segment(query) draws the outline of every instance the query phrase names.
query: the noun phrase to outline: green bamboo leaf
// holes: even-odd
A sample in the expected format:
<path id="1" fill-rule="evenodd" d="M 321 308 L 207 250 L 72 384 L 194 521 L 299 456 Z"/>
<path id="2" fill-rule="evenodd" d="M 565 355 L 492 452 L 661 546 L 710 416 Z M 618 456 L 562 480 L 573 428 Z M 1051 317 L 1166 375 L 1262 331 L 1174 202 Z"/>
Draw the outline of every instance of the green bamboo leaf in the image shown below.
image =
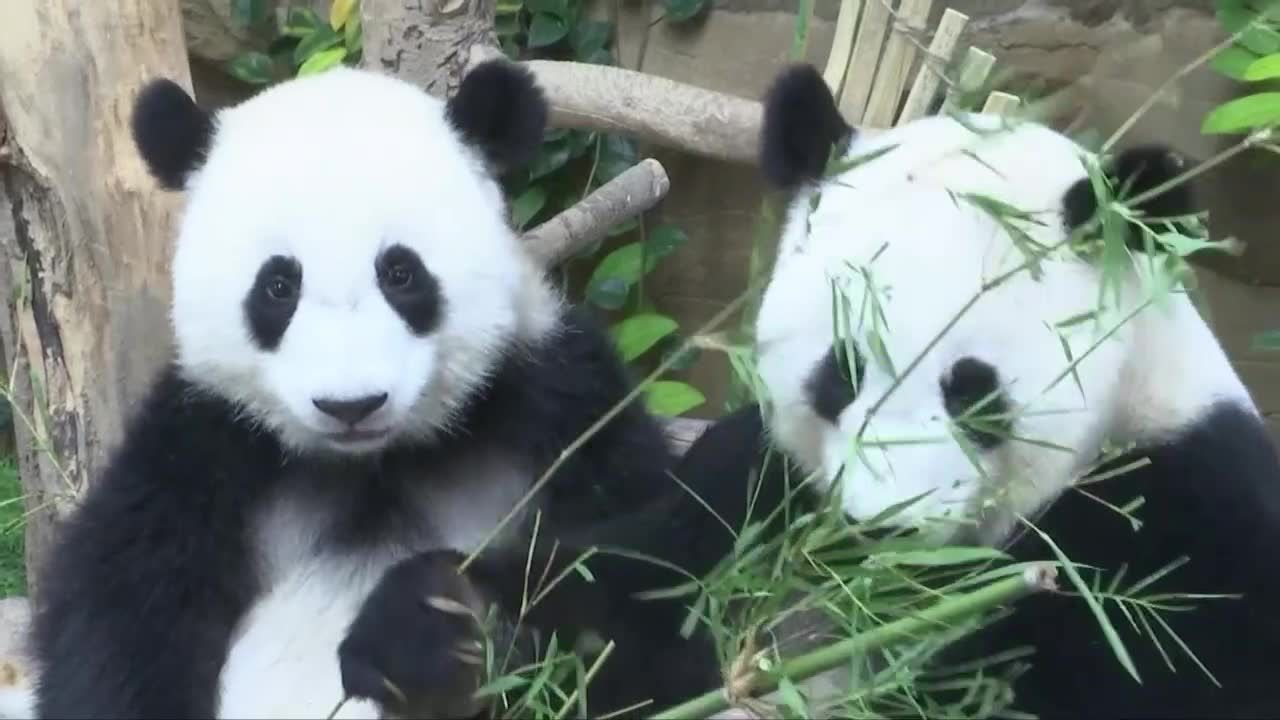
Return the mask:
<path id="1" fill-rule="evenodd" d="M 1277 78 L 1280 77 L 1280 53 L 1276 53 L 1258 59 L 1252 62 L 1244 71 L 1244 79 L 1250 81 L 1257 81 Z"/>
<path id="2" fill-rule="evenodd" d="M 244 82 L 256 85 L 267 85 L 273 80 L 273 63 L 270 57 L 260 52 L 248 52 L 234 57 L 228 66 L 228 71 L 231 75 Z"/>
<path id="3" fill-rule="evenodd" d="M 362 17 L 359 12 L 354 12 L 348 19 L 344 26 L 344 37 L 343 41 L 348 51 L 348 55 L 353 56 L 360 52 L 363 46 Z"/>
<path id="4" fill-rule="evenodd" d="M 903 551 L 875 555 L 876 562 L 882 565 L 945 566 L 964 564 L 997 559 L 1010 559 L 1005 553 L 994 548 L 958 546 L 927 550 Z"/>
<path id="5" fill-rule="evenodd" d="M 1280 92 L 1261 92 L 1229 101 L 1213 109 L 1206 117 L 1202 124 L 1202 132 L 1209 134 L 1241 133 L 1280 122 Z"/>
<path id="6" fill-rule="evenodd" d="M 596 53 L 605 49 L 610 37 L 612 26 L 608 21 L 585 20 L 576 24 L 570 34 L 570 43 L 573 48 L 575 56 L 579 61 L 586 61 Z"/>
<path id="7" fill-rule="evenodd" d="M 611 330 L 616 345 L 625 362 L 630 362 L 641 356 L 659 342 L 677 329 L 678 323 L 672 318 L 660 314 L 646 313 L 629 317 L 615 325 Z"/>
<path id="8" fill-rule="evenodd" d="M 536 13 L 531 20 L 527 36 L 527 46 L 531 49 L 550 46 L 558 42 L 568 34 L 569 28 L 568 22 L 563 18 L 547 13 Z"/>
<path id="9" fill-rule="evenodd" d="M 346 47 L 340 46 L 322 51 L 311 56 L 299 69 L 297 75 L 301 77 L 320 73 L 341 63 L 347 53 Z"/>
<path id="10" fill-rule="evenodd" d="M 706 399 L 702 393 L 688 384 L 677 381 L 655 381 L 645 388 L 645 403 L 649 411 L 657 415 L 668 416 L 678 416 L 704 403 Z"/>

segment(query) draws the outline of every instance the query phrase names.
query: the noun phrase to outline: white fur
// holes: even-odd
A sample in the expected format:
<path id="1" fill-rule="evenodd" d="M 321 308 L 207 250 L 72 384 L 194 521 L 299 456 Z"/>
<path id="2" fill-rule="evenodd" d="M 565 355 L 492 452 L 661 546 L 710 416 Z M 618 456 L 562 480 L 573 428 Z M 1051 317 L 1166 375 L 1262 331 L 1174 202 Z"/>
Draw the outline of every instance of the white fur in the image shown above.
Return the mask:
<path id="1" fill-rule="evenodd" d="M 443 102 L 402 81 L 341 67 L 273 87 L 238 106 L 220 111 L 208 163 L 189 182 L 189 201 L 181 223 L 173 269 L 173 321 L 181 365 L 190 378 L 242 403 L 247 411 L 300 451 L 325 446 L 324 433 L 342 429 L 313 406 L 313 398 L 350 398 L 387 391 L 390 399 L 359 429 L 391 431 L 390 437 L 427 436 L 447 426 L 462 397 L 493 368 L 497 344 L 515 337 L 536 338 L 553 326 L 560 301 L 508 226 L 499 188 L 445 120 Z M 396 242 L 416 251 L 439 282 L 446 303 L 441 326 L 427 337 L 415 337 L 382 297 L 375 281 L 374 262 L 380 250 Z M 261 264 L 275 253 L 296 258 L 303 270 L 301 300 L 277 351 L 261 352 L 251 342 L 241 305 Z"/>
<path id="2" fill-rule="evenodd" d="M 1110 303 L 1098 320 L 1063 329 L 1078 367 L 1055 384 L 1071 364 L 1051 326 L 1098 308 L 1100 274 L 1096 266 L 1065 252 L 1044 264 L 1039 281 L 1026 271 L 988 290 L 927 353 L 920 355 L 985 284 L 1027 260 L 990 214 L 952 192 L 984 195 L 1034 214 L 1040 225 L 1021 224 L 1037 242 L 1051 246 L 1064 238 L 1061 213 L 1064 192 L 1086 175 L 1082 150 L 1064 136 L 1041 126 L 1026 123 L 993 135 L 978 135 L 948 117 L 931 117 L 853 143 L 851 157 L 896 144 L 897 148 L 822 185 L 819 207 L 810 214 L 811 191 L 801 192 L 789 210 L 773 277 L 765 293 L 757 325 L 760 373 L 771 395 L 773 439 L 826 482 L 840 481 L 844 508 L 862 520 L 921 493 L 930 493 L 898 518 L 947 538 L 957 529 L 955 522 L 927 523 L 932 518 L 975 520 L 984 541 L 1002 538 L 1019 514 L 1030 514 L 1072 482 L 1108 439 L 1121 443 L 1160 436 L 1186 426 L 1217 398 L 1253 406 L 1222 350 L 1186 296 L 1178 293 L 1143 311 L 1099 344 L 1148 294 L 1137 271 L 1123 278 L 1120 304 Z M 970 355 L 995 367 L 1016 412 L 1014 436 L 1067 447 L 1065 452 L 1014 439 L 980 455 L 979 471 L 950 434 L 939 381 L 957 360 Z M 868 363 L 856 400 L 841 413 L 838 427 L 819 418 L 808 405 L 803 385 L 833 341 L 833 281 L 846 288 L 855 341 Z M 888 323 L 883 339 L 894 368 L 900 374 L 919 356 L 920 362 L 868 421 L 868 413 L 888 392 L 894 380 L 869 351 L 869 321 L 856 325 L 869 289 L 857 267 L 868 271 Z M 851 456 L 852 440 L 866 422 L 861 457 Z M 999 119 L 978 117 L 971 121 L 992 130 Z M 871 446 L 877 439 L 897 444 Z"/>

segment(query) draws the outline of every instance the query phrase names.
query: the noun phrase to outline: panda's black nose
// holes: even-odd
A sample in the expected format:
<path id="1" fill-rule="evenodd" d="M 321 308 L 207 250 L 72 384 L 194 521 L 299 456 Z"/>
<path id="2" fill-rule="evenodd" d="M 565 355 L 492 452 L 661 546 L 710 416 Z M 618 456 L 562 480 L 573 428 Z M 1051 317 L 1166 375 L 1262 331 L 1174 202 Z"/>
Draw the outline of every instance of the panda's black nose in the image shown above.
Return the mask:
<path id="1" fill-rule="evenodd" d="M 355 425 L 375 412 L 386 402 L 389 394 L 383 393 L 350 399 L 313 399 L 313 404 L 322 412 L 349 425 Z"/>

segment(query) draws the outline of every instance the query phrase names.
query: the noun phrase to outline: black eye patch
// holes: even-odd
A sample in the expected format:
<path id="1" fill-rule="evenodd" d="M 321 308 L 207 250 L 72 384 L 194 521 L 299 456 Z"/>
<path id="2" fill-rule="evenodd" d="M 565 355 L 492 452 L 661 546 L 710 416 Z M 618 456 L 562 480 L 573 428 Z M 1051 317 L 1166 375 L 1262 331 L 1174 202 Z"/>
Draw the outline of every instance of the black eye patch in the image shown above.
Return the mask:
<path id="1" fill-rule="evenodd" d="M 302 289 L 302 267 L 294 258 L 276 255 L 265 261 L 258 271 L 253 285 L 242 303 L 251 336 L 255 344 L 262 350 L 272 351 L 277 348 L 296 310 Z"/>
<path id="2" fill-rule="evenodd" d="M 392 245 L 382 252 L 375 262 L 375 270 L 380 291 L 391 307 L 396 311 L 415 334 L 422 335 L 429 333 L 437 327 L 442 316 L 443 302 L 438 281 L 427 269 L 416 252 L 402 245 Z"/>
<path id="3" fill-rule="evenodd" d="M 865 374 L 865 361 L 861 353 L 855 348 L 850 348 L 854 357 L 848 358 L 843 345 L 838 349 L 833 346 L 824 356 L 805 383 L 805 391 L 815 413 L 828 422 L 836 423 L 839 415 L 857 397 L 857 388 L 861 387 Z"/>
<path id="4" fill-rule="evenodd" d="M 1010 407 L 1007 398 L 1000 392 L 998 374 L 991 365 L 971 357 L 965 357 L 953 364 L 949 372 L 939 381 L 946 411 L 952 419 L 957 420 L 968 438 L 982 449 L 989 450 L 999 445 L 1010 433 L 1012 425 L 1011 419 L 1007 417 Z"/>

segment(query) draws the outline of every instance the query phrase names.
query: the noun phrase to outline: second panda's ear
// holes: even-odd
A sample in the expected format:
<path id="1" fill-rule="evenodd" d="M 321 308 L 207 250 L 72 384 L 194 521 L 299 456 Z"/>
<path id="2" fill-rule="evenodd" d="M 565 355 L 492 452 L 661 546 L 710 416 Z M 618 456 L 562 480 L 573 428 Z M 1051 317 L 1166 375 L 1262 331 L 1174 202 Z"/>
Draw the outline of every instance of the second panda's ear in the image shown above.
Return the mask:
<path id="1" fill-rule="evenodd" d="M 182 190 L 189 176 L 205 159 L 213 134 L 213 123 L 211 114 L 200 108 L 182 87 L 168 79 L 159 79 L 151 82 L 143 88 L 135 101 L 131 121 L 133 139 L 150 172 L 167 190 Z"/>
<path id="2" fill-rule="evenodd" d="M 765 96 L 760 155 L 761 167 L 766 180 L 783 190 L 790 190 L 802 183 L 821 179 L 834 145 L 850 136 L 853 129 L 842 117 L 828 86 L 816 69 L 809 65 L 797 65 L 785 70 L 776 78 Z"/>
<path id="3" fill-rule="evenodd" d="M 467 73 L 456 93 L 447 103 L 447 119 L 464 137 L 467 142 L 476 147 L 499 174 L 516 168 L 531 160 L 542 140 L 547 121 L 548 111 L 546 100 L 531 74 L 520 66 L 500 58 L 480 64 Z"/>
<path id="4" fill-rule="evenodd" d="M 1118 153 L 1105 164 L 1103 168 L 1112 191 L 1120 201 L 1150 191 L 1177 177 L 1185 171 L 1187 161 L 1170 147 L 1156 144 L 1131 147 Z M 1181 182 L 1133 208 L 1148 218 L 1161 219 L 1190 215 L 1196 212 L 1194 194 L 1189 182 Z M 1091 179 L 1087 177 L 1076 182 L 1067 192 L 1063 201 L 1064 218 L 1068 231 L 1072 231 L 1093 219 L 1098 209 L 1097 197 Z M 1141 251 L 1145 247 L 1139 232 L 1131 233 L 1130 250 Z"/>

